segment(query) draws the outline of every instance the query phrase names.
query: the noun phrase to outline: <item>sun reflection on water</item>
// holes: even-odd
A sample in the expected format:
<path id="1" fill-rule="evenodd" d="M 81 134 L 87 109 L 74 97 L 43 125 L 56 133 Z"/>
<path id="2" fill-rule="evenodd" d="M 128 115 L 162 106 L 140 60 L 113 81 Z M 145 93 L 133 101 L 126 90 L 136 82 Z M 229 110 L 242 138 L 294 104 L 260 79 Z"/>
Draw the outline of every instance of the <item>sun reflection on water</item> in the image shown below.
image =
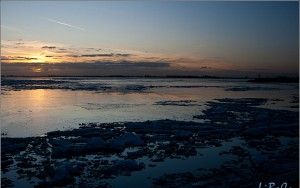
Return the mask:
<path id="1" fill-rule="evenodd" d="M 47 99 L 46 98 L 45 92 L 47 92 L 43 89 L 35 89 L 37 90 L 32 90 L 31 92 L 32 102 L 36 105 L 41 106 L 45 103 Z"/>

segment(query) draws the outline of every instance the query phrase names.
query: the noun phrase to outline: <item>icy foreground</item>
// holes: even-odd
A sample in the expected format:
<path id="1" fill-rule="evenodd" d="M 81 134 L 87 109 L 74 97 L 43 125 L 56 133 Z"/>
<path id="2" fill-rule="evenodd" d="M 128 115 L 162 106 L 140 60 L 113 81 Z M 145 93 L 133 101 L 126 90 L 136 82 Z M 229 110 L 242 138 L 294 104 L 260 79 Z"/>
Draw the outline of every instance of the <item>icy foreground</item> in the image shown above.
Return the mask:
<path id="1" fill-rule="evenodd" d="M 16 174 L 18 179 L 25 178 L 31 186 L 40 187 L 68 186 L 91 187 L 111 187 L 108 180 L 121 176 L 130 176 L 133 171 L 146 171 L 167 160 L 176 158 L 187 160 L 192 156 L 198 156 L 202 148 L 216 148 L 222 146 L 223 142 L 238 138 L 241 143 L 219 153 L 220 158 L 230 156 L 230 160 L 223 162 L 220 167 L 207 169 L 199 168 L 198 172 L 187 172 L 167 174 L 157 178 L 150 178 L 154 187 L 256 187 L 261 182 L 287 182 L 292 187 L 298 187 L 299 178 L 298 169 L 299 141 L 298 112 L 266 109 L 257 106 L 264 104 L 266 99 L 243 98 L 239 99 L 219 99 L 208 103 L 209 108 L 194 118 L 206 120 L 202 123 L 167 120 L 99 124 L 95 123 L 83 124 L 79 129 L 50 132 L 44 137 L 16 138 L 2 138 L 2 169 L 2 187 L 19 186 L 10 174 Z"/>

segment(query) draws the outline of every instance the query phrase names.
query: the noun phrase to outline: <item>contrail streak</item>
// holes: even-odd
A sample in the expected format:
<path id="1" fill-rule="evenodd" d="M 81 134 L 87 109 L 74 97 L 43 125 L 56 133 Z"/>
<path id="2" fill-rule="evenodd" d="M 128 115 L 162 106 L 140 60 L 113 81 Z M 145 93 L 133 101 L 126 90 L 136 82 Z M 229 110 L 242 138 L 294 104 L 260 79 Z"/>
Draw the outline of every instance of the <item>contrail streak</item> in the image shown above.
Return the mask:
<path id="1" fill-rule="evenodd" d="M 59 20 L 55 20 L 53 19 L 47 18 L 48 21 L 62 25 L 72 28 L 78 29 L 83 31 L 86 29 L 79 27 L 73 25 L 58 21 Z"/>

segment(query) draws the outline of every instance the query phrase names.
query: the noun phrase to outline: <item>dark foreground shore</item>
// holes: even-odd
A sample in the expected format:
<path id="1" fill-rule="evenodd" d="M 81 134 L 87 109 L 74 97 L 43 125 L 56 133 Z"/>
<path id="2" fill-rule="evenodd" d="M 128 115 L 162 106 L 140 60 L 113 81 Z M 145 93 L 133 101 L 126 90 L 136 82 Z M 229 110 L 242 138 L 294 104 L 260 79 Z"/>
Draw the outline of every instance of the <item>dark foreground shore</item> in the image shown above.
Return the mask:
<path id="1" fill-rule="evenodd" d="M 152 187 L 258 187 L 260 183 L 274 182 L 279 186 L 285 182 L 291 187 L 299 187 L 299 117 L 298 112 L 283 110 L 275 110 L 258 107 L 268 101 L 266 99 L 248 98 L 232 99 L 226 98 L 208 102 L 208 108 L 202 113 L 193 118 L 204 121 L 202 123 L 168 120 L 98 124 L 98 123 L 81 124 L 80 128 L 74 130 L 49 132 L 44 137 L 16 138 L 1 138 L 1 169 L 2 175 L 1 182 L 3 187 L 21 187 L 17 180 L 12 180 L 12 172 L 19 179 L 25 179 L 33 187 L 111 187 L 110 181 L 120 176 L 128 176 L 137 171 L 146 171 L 170 159 L 178 159 L 187 160 L 191 157 L 200 155 L 201 148 L 218 148 L 233 139 L 238 140 L 237 144 L 218 153 L 219 158 L 229 158 L 218 167 L 206 169 L 201 168 L 201 164 L 192 164 L 199 167 L 198 172 L 187 171 L 168 173 L 156 178 L 149 177 Z M 124 183 L 121 187 L 131 187 Z M 205 163 L 210 161 L 201 161 Z M 217 159 L 211 158 L 212 161 Z"/>

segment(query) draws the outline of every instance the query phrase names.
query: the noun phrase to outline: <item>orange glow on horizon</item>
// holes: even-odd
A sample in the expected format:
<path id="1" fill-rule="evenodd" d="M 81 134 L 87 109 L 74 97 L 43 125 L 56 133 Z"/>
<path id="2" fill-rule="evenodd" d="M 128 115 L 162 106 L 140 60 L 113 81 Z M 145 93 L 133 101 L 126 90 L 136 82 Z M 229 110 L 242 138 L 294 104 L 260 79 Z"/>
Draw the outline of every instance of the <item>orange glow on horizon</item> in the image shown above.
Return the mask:
<path id="1" fill-rule="evenodd" d="M 1 53 L 1 62 L 12 63 L 32 63 L 37 65 L 30 70 L 34 73 L 47 73 L 47 69 L 40 65 L 45 63 L 49 63 L 53 64 L 58 63 L 95 63 L 108 62 L 112 63 L 125 62 L 137 63 L 141 62 L 146 63 L 165 63 L 169 69 L 178 70 L 188 70 L 186 71 L 203 70 L 210 71 L 213 69 L 226 70 L 235 68 L 231 64 L 219 58 L 202 58 L 190 56 L 185 57 L 178 54 L 169 54 L 145 52 L 136 50 L 112 49 L 96 47 L 90 48 L 69 46 L 61 44 L 47 43 L 39 41 L 22 41 L 22 45 L 18 45 L 18 41 L 1 41 L 3 46 Z"/>

